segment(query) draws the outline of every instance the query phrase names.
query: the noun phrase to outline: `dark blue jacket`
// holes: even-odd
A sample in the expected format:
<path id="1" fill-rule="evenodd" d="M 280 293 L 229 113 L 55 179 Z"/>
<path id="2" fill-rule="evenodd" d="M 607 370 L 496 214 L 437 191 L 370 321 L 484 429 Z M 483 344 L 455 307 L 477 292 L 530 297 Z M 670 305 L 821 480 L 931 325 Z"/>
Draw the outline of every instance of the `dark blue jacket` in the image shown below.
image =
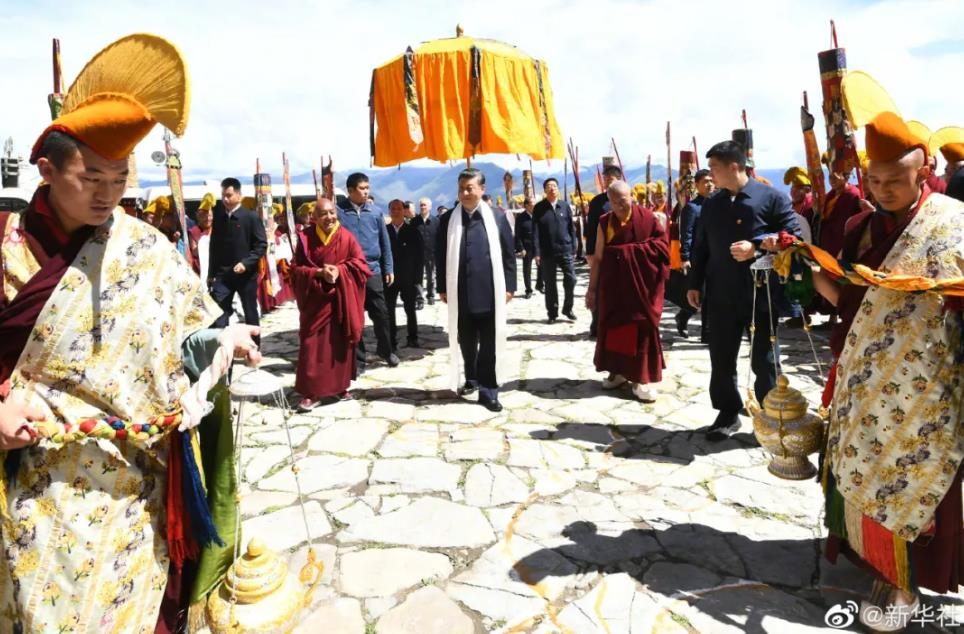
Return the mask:
<path id="1" fill-rule="evenodd" d="M 572 211 L 569 203 L 559 198 L 555 203 L 556 209 L 545 199 L 536 204 L 533 211 L 533 239 L 536 257 L 561 257 L 574 254 L 576 242 L 575 227 L 573 223 Z"/>
<path id="2" fill-rule="evenodd" d="M 463 236 L 460 254 L 458 287 L 459 310 L 471 315 L 483 315 L 494 311 L 494 286 L 492 275 L 491 257 L 486 230 L 479 213 L 470 218 L 463 209 Z M 493 209 L 498 230 L 501 253 L 493 257 L 501 257 L 505 281 L 506 291 L 512 293 L 516 292 L 516 264 L 511 227 L 503 211 Z M 448 227 L 453 211 L 440 217 L 435 255 L 437 288 L 439 293 L 446 293 L 446 264 Z"/>
<path id="3" fill-rule="evenodd" d="M 703 202 L 691 259 L 692 267 L 688 280 L 689 289 L 702 290 L 705 282 L 707 298 L 715 305 L 736 306 L 749 310 L 752 304 L 753 288 L 750 266 L 752 261 L 736 262 L 729 251 L 733 243 L 745 240 L 758 244 L 769 234 L 774 234 L 784 230 L 800 237 L 799 227 L 788 197 L 775 189 L 752 179 L 732 200 L 729 190 L 721 189 Z M 758 307 L 766 307 L 766 297 L 758 298 Z"/>
<path id="4" fill-rule="evenodd" d="M 691 261 L 694 240 L 696 235 L 696 229 L 700 216 L 702 205 L 706 199 L 702 196 L 697 196 L 686 204 L 681 212 L 680 242 L 680 253 L 682 262 Z"/>
<path id="5" fill-rule="evenodd" d="M 212 227 L 209 246 L 209 277 L 234 278 L 247 279 L 257 274 L 259 260 L 267 252 L 267 243 L 264 225 L 257 212 L 240 206 L 230 219 L 222 203 L 218 202 L 212 216 Z M 233 267 L 240 262 L 245 266 L 245 272 L 239 276 L 233 273 Z"/>
<path id="6" fill-rule="evenodd" d="M 341 225 L 354 235 L 366 257 L 367 262 L 374 275 L 383 275 L 394 274 L 394 269 L 392 253 L 384 216 L 381 211 L 368 200 L 362 207 L 360 214 L 346 197 L 338 206 L 338 218 Z"/>
<path id="7" fill-rule="evenodd" d="M 526 250 L 528 256 L 534 257 L 535 253 L 534 248 L 534 243 L 533 218 L 527 211 L 523 211 L 516 214 L 515 225 L 515 251 L 518 253 Z"/>
<path id="8" fill-rule="evenodd" d="M 601 216 L 610 211 L 610 207 L 607 194 L 605 193 L 599 193 L 590 202 L 585 225 L 584 234 L 586 242 L 586 253 L 590 255 L 594 255 L 597 235 L 597 230 Z"/>

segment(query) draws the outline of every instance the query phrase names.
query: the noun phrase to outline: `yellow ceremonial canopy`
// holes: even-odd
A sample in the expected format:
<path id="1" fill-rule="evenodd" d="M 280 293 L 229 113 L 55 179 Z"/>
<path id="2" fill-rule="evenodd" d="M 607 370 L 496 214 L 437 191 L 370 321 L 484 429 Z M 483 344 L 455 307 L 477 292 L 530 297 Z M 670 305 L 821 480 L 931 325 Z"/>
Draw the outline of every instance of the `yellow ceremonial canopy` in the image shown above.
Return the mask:
<path id="1" fill-rule="evenodd" d="M 370 98 L 371 122 L 371 153 L 375 166 L 390 166 L 420 158 L 442 161 L 469 158 L 477 154 L 504 153 L 528 154 L 533 159 L 560 158 L 565 154 L 562 137 L 555 118 L 547 65 L 522 53 L 515 47 L 498 41 L 465 37 L 459 29 L 457 37 L 430 41 L 395 58 L 373 71 Z"/>

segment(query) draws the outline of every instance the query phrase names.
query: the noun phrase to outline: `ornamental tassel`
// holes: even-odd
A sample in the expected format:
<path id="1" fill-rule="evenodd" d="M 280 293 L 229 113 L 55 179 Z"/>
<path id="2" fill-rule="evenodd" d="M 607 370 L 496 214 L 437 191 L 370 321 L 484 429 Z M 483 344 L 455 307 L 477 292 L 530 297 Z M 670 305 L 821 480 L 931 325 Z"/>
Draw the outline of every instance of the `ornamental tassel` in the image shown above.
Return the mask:
<path id="1" fill-rule="evenodd" d="M 198 553 L 197 543 L 191 537 L 191 518 L 184 510 L 184 495 L 183 476 L 185 468 L 182 445 L 177 432 L 171 434 L 170 451 L 168 463 L 167 516 L 167 538 L 169 554 L 176 570 L 181 572 L 185 559 L 197 559 Z"/>
<path id="2" fill-rule="evenodd" d="M 180 434 L 184 464 L 183 481 L 183 505 L 190 520 L 191 535 L 200 547 L 206 547 L 214 543 L 220 546 L 226 545 L 218 534 L 210 511 L 199 465 L 195 452 L 194 437 L 197 430 L 191 430 Z"/>

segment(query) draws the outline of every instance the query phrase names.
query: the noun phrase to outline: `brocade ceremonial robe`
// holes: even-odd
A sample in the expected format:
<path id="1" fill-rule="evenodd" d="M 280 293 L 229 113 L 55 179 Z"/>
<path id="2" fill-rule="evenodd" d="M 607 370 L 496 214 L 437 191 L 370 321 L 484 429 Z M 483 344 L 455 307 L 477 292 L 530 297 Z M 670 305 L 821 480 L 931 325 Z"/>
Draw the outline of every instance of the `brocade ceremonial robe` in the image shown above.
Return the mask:
<path id="1" fill-rule="evenodd" d="M 0 381 L 9 380 L 9 396 L 40 409 L 57 434 L 19 452 L 19 469 L 6 481 L 5 499 L 1 500 L 3 561 L 0 565 L 0 621 L 15 632 L 154 632 L 170 566 L 164 513 L 169 442 L 167 434 L 143 438 L 70 437 L 84 420 L 116 417 L 128 421 L 143 421 L 176 409 L 179 398 L 189 386 L 182 360 L 182 341 L 214 322 L 221 310 L 201 288 L 201 281 L 166 238 L 154 228 L 117 210 L 103 226 L 81 228 L 70 237 L 60 233 L 46 202 L 47 187 L 40 188 L 24 215 L 9 215 L 2 237 L 3 295 L 0 310 Z"/>

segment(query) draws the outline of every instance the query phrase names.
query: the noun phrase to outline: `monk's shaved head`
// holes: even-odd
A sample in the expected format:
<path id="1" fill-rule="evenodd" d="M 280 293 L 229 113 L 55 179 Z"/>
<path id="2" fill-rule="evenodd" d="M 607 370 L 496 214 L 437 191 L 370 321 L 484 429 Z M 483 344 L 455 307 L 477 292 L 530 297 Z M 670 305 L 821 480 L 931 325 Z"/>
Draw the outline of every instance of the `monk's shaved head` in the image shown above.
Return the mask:
<path id="1" fill-rule="evenodd" d="M 607 194 L 612 193 L 618 195 L 623 195 L 627 194 L 631 195 L 632 190 L 631 189 L 627 182 L 621 180 L 617 180 L 610 185 L 607 190 Z"/>
<path id="2" fill-rule="evenodd" d="M 916 148 L 894 161 L 879 161 L 871 160 L 868 165 L 867 184 L 881 208 L 889 212 L 900 213 L 907 211 L 919 198 L 921 193 L 921 186 L 929 174 L 929 168 L 925 152 L 920 148 Z"/>
<path id="3" fill-rule="evenodd" d="M 607 196 L 612 209 L 619 217 L 624 218 L 629 214 L 632 208 L 632 191 L 629 185 L 624 181 L 620 180 L 612 183 L 607 190 Z"/>

